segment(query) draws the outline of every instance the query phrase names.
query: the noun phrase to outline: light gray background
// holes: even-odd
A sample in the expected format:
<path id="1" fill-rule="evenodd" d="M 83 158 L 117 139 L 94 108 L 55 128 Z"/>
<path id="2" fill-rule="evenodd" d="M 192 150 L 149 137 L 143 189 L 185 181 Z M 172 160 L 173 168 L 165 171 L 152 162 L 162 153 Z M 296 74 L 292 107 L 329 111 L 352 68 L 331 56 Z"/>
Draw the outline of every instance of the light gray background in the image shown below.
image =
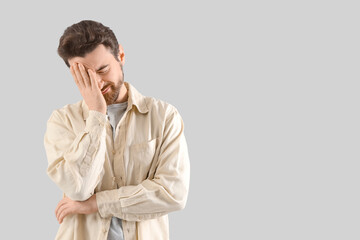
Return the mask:
<path id="1" fill-rule="evenodd" d="M 53 239 L 59 227 L 53 212 L 62 194 L 46 175 L 47 162 L 43 145 L 46 122 L 54 109 L 80 100 L 81 96 L 65 65 L 56 53 L 59 38 L 67 26 L 84 19 L 97 20 L 112 28 L 124 48 L 126 57 L 125 78 L 144 94 L 170 102 L 178 108 L 184 120 L 191 161 L 191 187 L 186 210 L 170 214 L 171 239 L 243 239 L 248 240 L 277 239 L 359 239 L 359 145 L 360 141 L 359 120 L 359 5 L 354 1 L 266 1 L 15 1 L 0 5 L 1 100 L 1 205 L 2 236 L 14 235 L 5 239 Z"/>

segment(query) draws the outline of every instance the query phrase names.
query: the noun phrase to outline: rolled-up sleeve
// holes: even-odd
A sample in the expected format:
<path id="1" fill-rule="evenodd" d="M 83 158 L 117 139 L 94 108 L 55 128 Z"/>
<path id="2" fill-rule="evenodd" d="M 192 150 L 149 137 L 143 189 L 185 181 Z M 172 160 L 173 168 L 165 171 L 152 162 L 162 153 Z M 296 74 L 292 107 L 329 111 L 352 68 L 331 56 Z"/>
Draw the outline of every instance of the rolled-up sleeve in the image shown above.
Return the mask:
<path id="1" fill-rule="evenodd" d="M 47 174 L 67 196 L 74 200 L 82 201 L 88 199 L 93 193 L 96 186 L 101 179 L 104 173 L 103 165 L 105 160 L 106 148 L 106 131 L 105 124 L 107 119 L 106 115 L 96 111 L 90 110 L 84 130 L 77 134 L 75 134 L 65 114 L 60 110 L 56 110 L 51 115 L 47 123 L 47 127 L 44 138 L 44 144 L 48 161 Z"/>
<path id="2" fill-rule="evenodd" d="M 100 215 L 105 218 L 106 217 L 114 216 L 129 221 L 138 221 L 155 218 L 176 210 L 180 210 L 184 208 L 187 200 L 190 176 L 190 166 L 187 146 L 184 134 L 184 127 L 183 120 L 175 108 L 168 116 L 165 121 L 164 132 L 159 152 L 157 169 L 153 178 L 144 180 L 141 184 L 134 186 L 123 186 L 118 189 L 98 192 L 96 194 L 96 198 Z"/>

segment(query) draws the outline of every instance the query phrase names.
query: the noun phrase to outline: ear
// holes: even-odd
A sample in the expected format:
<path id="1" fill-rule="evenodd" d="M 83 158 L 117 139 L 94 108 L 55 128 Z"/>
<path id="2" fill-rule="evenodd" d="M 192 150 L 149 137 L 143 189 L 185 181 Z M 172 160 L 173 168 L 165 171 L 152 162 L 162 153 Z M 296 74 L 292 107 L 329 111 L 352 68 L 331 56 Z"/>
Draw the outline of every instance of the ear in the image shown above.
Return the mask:
<path id="1" fill-rule="evenodd" d="M 123 66 L 125 63 L 125 57 L 123 47 L 122 48 L 121 44 L 119 44 L 119 49 L 118 58 L 120 61 Z"/>

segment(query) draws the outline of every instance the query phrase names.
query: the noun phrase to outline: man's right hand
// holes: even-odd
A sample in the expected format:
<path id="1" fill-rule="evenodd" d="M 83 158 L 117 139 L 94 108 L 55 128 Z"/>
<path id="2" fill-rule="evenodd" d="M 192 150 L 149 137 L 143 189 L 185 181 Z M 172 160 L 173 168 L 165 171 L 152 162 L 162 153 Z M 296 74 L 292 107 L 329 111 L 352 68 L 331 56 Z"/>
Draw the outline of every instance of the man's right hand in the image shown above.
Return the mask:
<path id="1" fill-rule="evenodd" d="M 80 63 L 73 63 L 70 68 L 71 73 L 75 81 L 75 82 L 79 89 L 81 94 L 83 97 L 85 102 L 89 108 L 89 110 L 95 110 L 104 114 L 106 114 L 106 108 L 107 110 L 106 102 L 96 81 L 96 75 L 94 71 L 90 69 L 86 70 L 84 66 Z"/>

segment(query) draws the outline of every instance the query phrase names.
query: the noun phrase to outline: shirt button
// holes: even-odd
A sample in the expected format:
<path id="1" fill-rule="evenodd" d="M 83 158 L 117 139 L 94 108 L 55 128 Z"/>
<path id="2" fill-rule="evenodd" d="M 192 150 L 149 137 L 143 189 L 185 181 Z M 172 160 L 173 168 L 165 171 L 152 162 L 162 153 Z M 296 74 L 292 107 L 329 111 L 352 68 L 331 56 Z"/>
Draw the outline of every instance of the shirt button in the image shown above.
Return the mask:
<path id="1" fill-rule="evenodd" d="M 106 233 L 107 231 L 107 229 L 103 228 L 103 233 Z"/>
<path id="2" fill-rule="evenodd" d="M 115 150 L 112 150 L 112 153 L 115 154 Z"/>

